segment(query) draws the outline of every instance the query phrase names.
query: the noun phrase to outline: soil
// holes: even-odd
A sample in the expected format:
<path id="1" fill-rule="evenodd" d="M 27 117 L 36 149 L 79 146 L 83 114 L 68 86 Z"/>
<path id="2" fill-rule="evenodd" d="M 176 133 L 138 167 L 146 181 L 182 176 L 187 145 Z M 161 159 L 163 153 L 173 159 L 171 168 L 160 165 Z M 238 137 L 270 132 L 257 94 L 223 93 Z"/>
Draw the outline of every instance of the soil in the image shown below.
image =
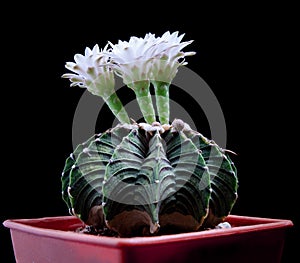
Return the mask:
<path id="1" fill-rule="evenodd" d="M 119 237 L 118 233 L 114 231 L 107 228 L 99 229 L 94 228 L 96 227 L 90 226 L 84 226 L 86 227 L 81 227 L 76 229 L 76 232 L 79 233 L 88 234 L 98 236 L 116 237 Z"/>
<path id="2" fill-rule="evenodd" d="M 117 232 L 114 231 L 106 227 L 102 228 L 103 229 L 98 229 L 92 226 L 84 226 L 86 227 L 81 227 L 76 229 L 75 232 L 79 233 L 92 235 L 99 236 L 115 237 L 118 238 L 120 237 Z M 225 222 L 221 223 L 215 227 L 216 228 L 220 229 L 221 228 L 229 228 L 233 227 L 229 224 L 230 223 Z M 181 232 L 175 231 L 174 229 L 170 229 L 167 231 L 161 232 L 160 235 L 167 235 L 179 233 Z M 214 228 L 200 228 L 198 231 L 206 231 Z"/>

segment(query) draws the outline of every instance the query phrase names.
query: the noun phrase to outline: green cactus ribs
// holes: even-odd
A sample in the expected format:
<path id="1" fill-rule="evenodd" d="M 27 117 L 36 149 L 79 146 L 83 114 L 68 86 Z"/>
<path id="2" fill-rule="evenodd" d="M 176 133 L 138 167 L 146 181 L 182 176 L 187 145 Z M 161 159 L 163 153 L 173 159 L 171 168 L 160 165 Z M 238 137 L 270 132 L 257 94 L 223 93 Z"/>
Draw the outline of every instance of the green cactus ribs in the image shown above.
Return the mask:
<path id="1" fill-rule="evenodd" d="M 78 146 L 66 160 L 61 179 L 62 185 L 62 196 L 69 209 L 70 213 L 78 217 L 87 225 L 97 229 L 108 229 L 116 233 L 121 237 L 160 235 L 168 233 L 176 233 L 198 231 L 205 227 L 213 227 L 222 222 L 231 211 L 237 197 L 238 183 L 236 169 L 227 152 L 198 132 L 191 129 L 187 124 L 180 120 L 174 120 L 171 125 L 155 122 L 151 124 L 145 123 L 119 124 L 101 134 L 96 134 Z"/>

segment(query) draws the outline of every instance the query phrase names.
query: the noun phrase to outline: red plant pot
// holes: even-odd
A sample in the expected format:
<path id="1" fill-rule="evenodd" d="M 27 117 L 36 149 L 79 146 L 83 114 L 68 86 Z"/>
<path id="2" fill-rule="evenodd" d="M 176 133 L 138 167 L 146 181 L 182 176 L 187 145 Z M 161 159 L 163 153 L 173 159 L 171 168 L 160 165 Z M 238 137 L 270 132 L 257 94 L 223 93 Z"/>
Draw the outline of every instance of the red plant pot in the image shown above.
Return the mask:
<path id="1" fill-rule="evenodd" d="M 6 220 L 3 224 L 10 229 L 15 256 L 17 263 L 47 262 L 68 263 L 83 263 L 100 262 L 113 263 L 126 262 L 130 263 L 139 262 L 145 263 L 188 262 L 235 262 L 244 263 L 249 262 L 253 263 L 266 262 L 271 263 L 280 262 L 283 250 L 286 232 L 287 228 L 292 227 L 293 223 L 289 220 L 251 217 L 232 215 L 226 219 L 233 227 L 229 229 L 217 229 L 188 233 L 150 237 L 120 238 L 88 235 L 73 231 L 83 225 L 80 220 L 72 216 L 50 217 L 31 219 L 20 219 Z"/>

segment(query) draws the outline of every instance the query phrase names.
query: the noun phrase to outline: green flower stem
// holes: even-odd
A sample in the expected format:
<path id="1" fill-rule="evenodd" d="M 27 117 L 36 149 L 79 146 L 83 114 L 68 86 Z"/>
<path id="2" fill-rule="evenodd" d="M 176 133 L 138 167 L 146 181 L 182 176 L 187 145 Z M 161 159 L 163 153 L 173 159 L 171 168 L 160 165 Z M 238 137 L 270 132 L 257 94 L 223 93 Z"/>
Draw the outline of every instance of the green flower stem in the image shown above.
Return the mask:
<path id="1" fill-rule="evenodd" d="M 106 98 L 103 98 L 106 103 L 112 112 L 117 118 L 121 123 L 130 123 L 130 120 L 127 113 L 120 100 L 116 93 L 113 93 L 112 95 Z"/>
<path id="2" fill-rule="evenodd" d="M 141 111 L 144 118 L 147 123 L 151 124 L 156 121 L 155 113 L 151 96 L 150 91 L 150 81 L 139 81 L 137 82 L 131 83 L 129 87 L 133 89 L 135 93 L 137 100 L 139 106 Z"/>
<path id="3" fill-rule="evenodd" d="M 169 88 L 170 84 L 165 82 L 159 81 L 152 81 L 152 83 L 154 87 L 155 92 L 156 100 L 157 111 L 160 123 L 163 124 L 169 124 L 170 109 L 169 102 Z"/>

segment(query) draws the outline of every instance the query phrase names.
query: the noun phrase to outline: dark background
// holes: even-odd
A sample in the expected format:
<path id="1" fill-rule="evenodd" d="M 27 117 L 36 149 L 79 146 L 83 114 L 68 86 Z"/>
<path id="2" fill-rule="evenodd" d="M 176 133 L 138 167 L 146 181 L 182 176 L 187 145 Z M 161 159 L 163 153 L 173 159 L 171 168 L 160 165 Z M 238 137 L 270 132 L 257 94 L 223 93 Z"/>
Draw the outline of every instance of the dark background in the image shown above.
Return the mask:
<path id="1" fill-rule="evenodd" d="M 227 127 L 227 148 L 239 154 L 233 158 L 238 170 L 239 182 L 239 198 L 232 212 L 239 215 L 291 219 L 295 226 L 288 232 L 282 262 L 297 262 L 299 258 L 294 247 L 299 241 L 299 193 L 297 180 L 299 176 L 297 156 L 299 129 L 297 128 L 299 107 L 296 92 L 298 87 L 299 63 L 296 57 L 296 33 L 296 17 L 292 6 L 273 5 L 265 6 L 260 5 L 197 7 L 185 2 L 177 6 L 163 6 L 153 3 L 138 10 L 115 4 L 104 6 L 81 4 L 74 5 L 64 10 L 57 6 L 18 6 L 18 15 L 14 8 L 2 10 L 9 14 L 7 20 L 1 22 L 2 85 L 1 90 L 2 151 L 1 198 L 0 222 L 12 218 L 26 218 L 67 215 L 67 209 L 61 198 L 60 179 L 65 160 L 72 150 L 72 124 L 74 112 L 84 90 L 77 88 L 69 88 L 69 81 L 60 77 L 65 72 L 65 62 L 72 61 L 74 54 L 84 52 L 85 47 L 93 47 L 96 43 L 102 48 L 109 40 L 115 44 L 118 39 L 127 40 L 132 36 L 143 37 L 148 31 L 159 36 L 166 31 L 186 33 L 184 40 L 195 40 L 185 51 L 197 51 L 195 56 L 187 58 L 189 68 L 201 76 L 214 92 L 223 110 Z M 9 230 L 0 225 L 0 262 L 14 262 Z M 109 111 L 98 123 L 98 132 L 108 128 L 112 120 Z M 194 120 L 206 136 L 209 131 L 206 123 L 199 113 L 199 119 Z M 191 115 L 196 116 L 192 103 L 182 102 Z M 173 94 L 174 99 L 184 95 Z"/>

